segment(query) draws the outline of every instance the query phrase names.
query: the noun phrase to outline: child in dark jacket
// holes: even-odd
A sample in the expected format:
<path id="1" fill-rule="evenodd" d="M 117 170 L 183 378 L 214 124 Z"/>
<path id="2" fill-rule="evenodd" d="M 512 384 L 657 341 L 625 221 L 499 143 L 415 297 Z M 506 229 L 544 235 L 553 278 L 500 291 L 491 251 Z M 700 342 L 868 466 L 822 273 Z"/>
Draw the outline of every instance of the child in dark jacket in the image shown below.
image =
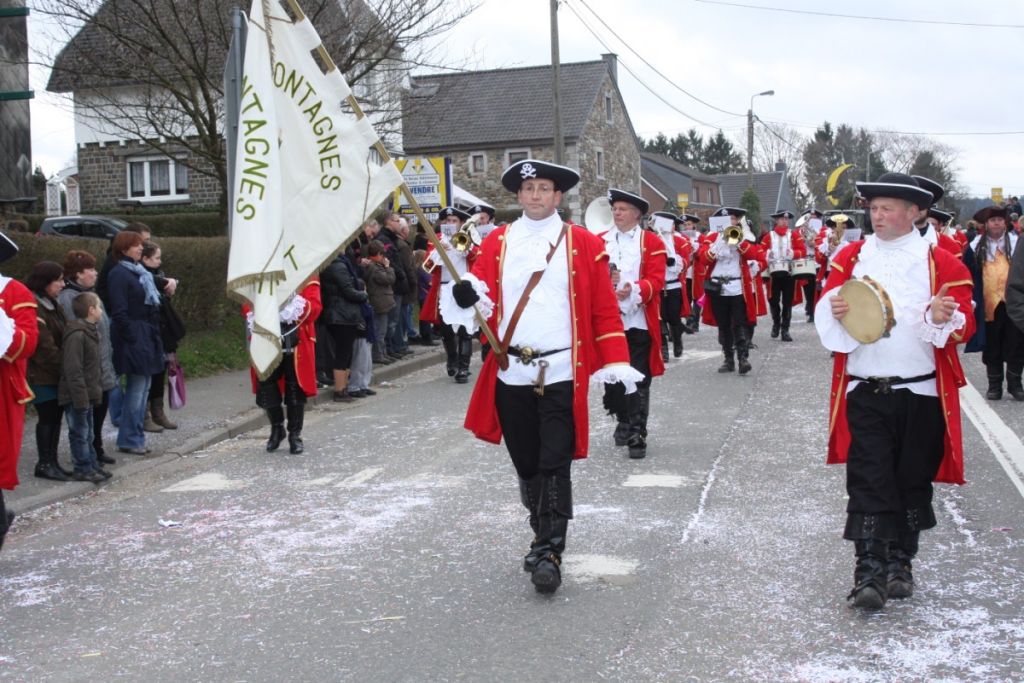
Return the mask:
<path id="1" fill-rule="evenodd" d="M 100 467 L 93 444 L 93 424 L 92 407 L 101 403 L 103 396 L 101 377 L 99 336 L 97 325 L 103 315 L 99 297 L 92 292 L 84 292 L 73 299 L 72 306 L 76 319 L 68 322 L 65 328 L 61 349 L 62 355 L 61 375 L 58 387 L 58 402 L 65 410 L 74 468 L 73 476 L 75 480 L 101 483 L 113 476 Z"/>

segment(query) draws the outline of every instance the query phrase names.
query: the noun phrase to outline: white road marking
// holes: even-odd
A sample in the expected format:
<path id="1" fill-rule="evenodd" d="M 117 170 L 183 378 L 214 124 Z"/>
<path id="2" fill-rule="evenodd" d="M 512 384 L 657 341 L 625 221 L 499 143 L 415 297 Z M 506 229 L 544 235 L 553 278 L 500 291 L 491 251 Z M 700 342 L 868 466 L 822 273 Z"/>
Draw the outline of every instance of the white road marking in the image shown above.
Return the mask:
<path id="1" fill-rule="evenodd" d="M 210 472 L 186 479 L 162 490 L 162 492 L 185 492 L 235 490 L 245 488 L 249 483 L 244 480 L 230 480 L 225 475 L 215 472 Z"/>
<path id="2" fill-rule="evenodd" d="M 299 482 L 299 485 L 305 487 L 314 487 L 325 486 L 331 483 L 334 479 L 334 475 Z"/>
<path id="3" fill-rule="evenodd" d="M 658 487 L 681 488 L 685 482 L 685 478 L 679 475 L 657 474 L 639 474 L 629 476 L 623 484 L 624 487 Z"/>
<path id="4" fill-rule="evenodd" d="M 379 467 L 375 467 L 362 470 L 348 477 L 334 486 L 338 488 L 349 488 L 363 485 L 384 471 L 384 468 Z"/>
<path id="5" fill-rule="evenodd" d="M 622 583 L 625 578 L 633 576 L 639 564 L 637 561 L 605 555 L 580 555 L 570 554 L 565 556 L 563 563 L 563 571 L 575 581 L 582 582 L 591 582 L 601 580 L 611 583 Z"/>
<path id="6" fill-rule="evenodd" d="M 961 402 L 968 417 L 987 444 L 1020 494 L 1024 498 L 1024 444 L 1010 428 L 987 403 L 981 395 L 971 384 L 967 384 L 960 392 Z"/>
<path id="7" fill-rule="evenodd" d="M 683 361 L 701 361 L 719 357 L 722 355 L 721 351 L 689 350 L 685 349 L 684 350 L 682 357 L 676 360 Z"/>

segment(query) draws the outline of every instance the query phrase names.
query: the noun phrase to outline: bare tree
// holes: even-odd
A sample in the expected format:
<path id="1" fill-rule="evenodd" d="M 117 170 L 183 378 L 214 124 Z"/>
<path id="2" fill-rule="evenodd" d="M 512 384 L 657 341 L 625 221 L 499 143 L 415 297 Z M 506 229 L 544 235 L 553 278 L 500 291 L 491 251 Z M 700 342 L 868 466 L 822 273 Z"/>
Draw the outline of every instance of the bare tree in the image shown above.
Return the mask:
<path id="1" fill-rule="evenodd" d="M 952 196 L 966 196 L 965 189 L 960 186 L 957 178 L 959 154 L 955 148 L 924 136 L 895 133 L 876 133 L 875 138 L 877 147 L 887 169 L 892 171 L 926 176 L 945 186 L 948 194 Z"/>
<path id="2" fill-rule="evenodd" d="M 774 171 L 778 162 L 785 163 L 788 175 L 792 183 L 797 204 L 801 206 L 810 200 L 805 177 L 806 164 L 804 158 L 804 152 L 809 138 L 787 124 L 765 122 L 758 118 L 754 127 L 754 141 L 752 153 L 753 168 L 755 172 L 769 172 Z M 735 135 L 736 146 L 745 150 L 747 143 L 746 131 Z"/>
<path id="3" fill-rule="evenodd" d="M 223 68 L 231 38 L 230 9 L 238 3 L 224 0 L 39 0 L 33 10 L 52 19 L 52 45 L 66 45 L 59 54 L 40 54 L 37 61 L 53 68 L 48 90 L 74 94 L 76 113 L 89 119 L 90 126 L 121 138 L 146 141 L 155 152 L 169 156 L 188 154 L 185 163 L 195 171 L 218 180 L 226 206 L 226 164 L 223 134 Z M 475 0 L 303 0 L 303 10 L 316 27 L 326 47 L 358 97 L 363 100 L 385 143 L 401 118 L 400 89 L 405 86 L 409 68 L 434 64 L 439 42 L 430 40 L 444 33 L 474 9 Z"/>

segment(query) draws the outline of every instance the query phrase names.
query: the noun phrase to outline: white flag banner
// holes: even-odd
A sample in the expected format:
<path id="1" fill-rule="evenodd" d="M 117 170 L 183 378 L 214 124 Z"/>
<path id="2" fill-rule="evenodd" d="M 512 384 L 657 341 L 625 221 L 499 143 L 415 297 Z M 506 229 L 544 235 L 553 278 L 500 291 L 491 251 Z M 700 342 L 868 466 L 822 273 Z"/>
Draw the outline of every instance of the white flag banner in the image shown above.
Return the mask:
<path id="1" fill-rule="evenodd" d="M 286 280 L 277 290 L 279 302 L 283 301 L 328 262 L 343 244 L 359 231 L 364 221 L 402 182 L 402 175 L 390 160 L 382 166 L 371 157 L 371 148 L 379 139 L 367 118 L 358 119 L 342 106 L 352 92 L 337 68 L 325 74 L 311 54 L 322 42 L 308 18 L 291 24 L 279 3 L 272 3 L 274 59 L 273 78 L 281 137 L 281 164 L 283 199 L 283 240 L 280 252 Z"/>
<path id="2" fill-rule="evenodd" d="M 240 103 L 237 149 L 234 162 L 233 204 L 230 208 L 231 232 L 227 288 L 230 295 L 250 306 L 252 313 L 250 351 L 252 363 L 261 377 L 269 373 L 278 362 L 281 351 L 279 309 L 277 291 L 285 276 L 281 252 L 282 240 L 281 166 L 278 142 L 278 122 L 275 111 L 275 96 L 269 48 L 264 31 L 264 16 L 261 0 L 254 0 L 249 17 L 249 35 L 244 56 L 243 83 Z"/>

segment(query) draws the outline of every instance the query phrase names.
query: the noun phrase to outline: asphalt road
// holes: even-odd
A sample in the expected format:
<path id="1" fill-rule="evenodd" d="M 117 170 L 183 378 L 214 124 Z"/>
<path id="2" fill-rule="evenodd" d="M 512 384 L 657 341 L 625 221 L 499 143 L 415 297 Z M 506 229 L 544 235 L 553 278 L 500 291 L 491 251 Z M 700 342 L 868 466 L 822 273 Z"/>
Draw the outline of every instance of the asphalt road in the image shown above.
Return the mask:
<path id="1" fill-rule="evenodd" d="M 824 465 L 828 360 L 810 325 L 795 324 L 793 345 L 770 340 L 764 324 L 758 329 L 751 376 L 720 375 L 713 328 L 686 339 L 687 352 L 654 384 L 648 458 L 633 462 L 611 444 L 612 422 L 600 413 L 599 388 L 592 396 L 591 458 L 574 466 L 576 517 L 570 527 L 563 586 L 553 597 L 536 594 L 519 564 L 531 538 L 505 449 L 476 441 L 460 427 L 470 387 L 455 385 L 436 368 L 421 371 L 355 405 L 317 407 L 307 418 L 305 455 L 265 454 L 263 433 L 252 433 L 79 499 L 22 517 L 0 556 L 0 677 L 15 680 L 279 681 L 283 680 L 864 681 L 1020 680 L 1024 672 L 1024 485 L 1013 463 L 1023 455 L 1024 403 L 973 401 L 964 423 L 969 485 L 937 489 L 938 529 L 925 533 L 916 567 L 917 595 L 866 615 L 846 607 L 853 566 L 852 545 L 840 539 L 844 518 L 843 469 Z M 984 392 L 984 375 L 977 357 L 967 358 L 972 382 Z"/>

